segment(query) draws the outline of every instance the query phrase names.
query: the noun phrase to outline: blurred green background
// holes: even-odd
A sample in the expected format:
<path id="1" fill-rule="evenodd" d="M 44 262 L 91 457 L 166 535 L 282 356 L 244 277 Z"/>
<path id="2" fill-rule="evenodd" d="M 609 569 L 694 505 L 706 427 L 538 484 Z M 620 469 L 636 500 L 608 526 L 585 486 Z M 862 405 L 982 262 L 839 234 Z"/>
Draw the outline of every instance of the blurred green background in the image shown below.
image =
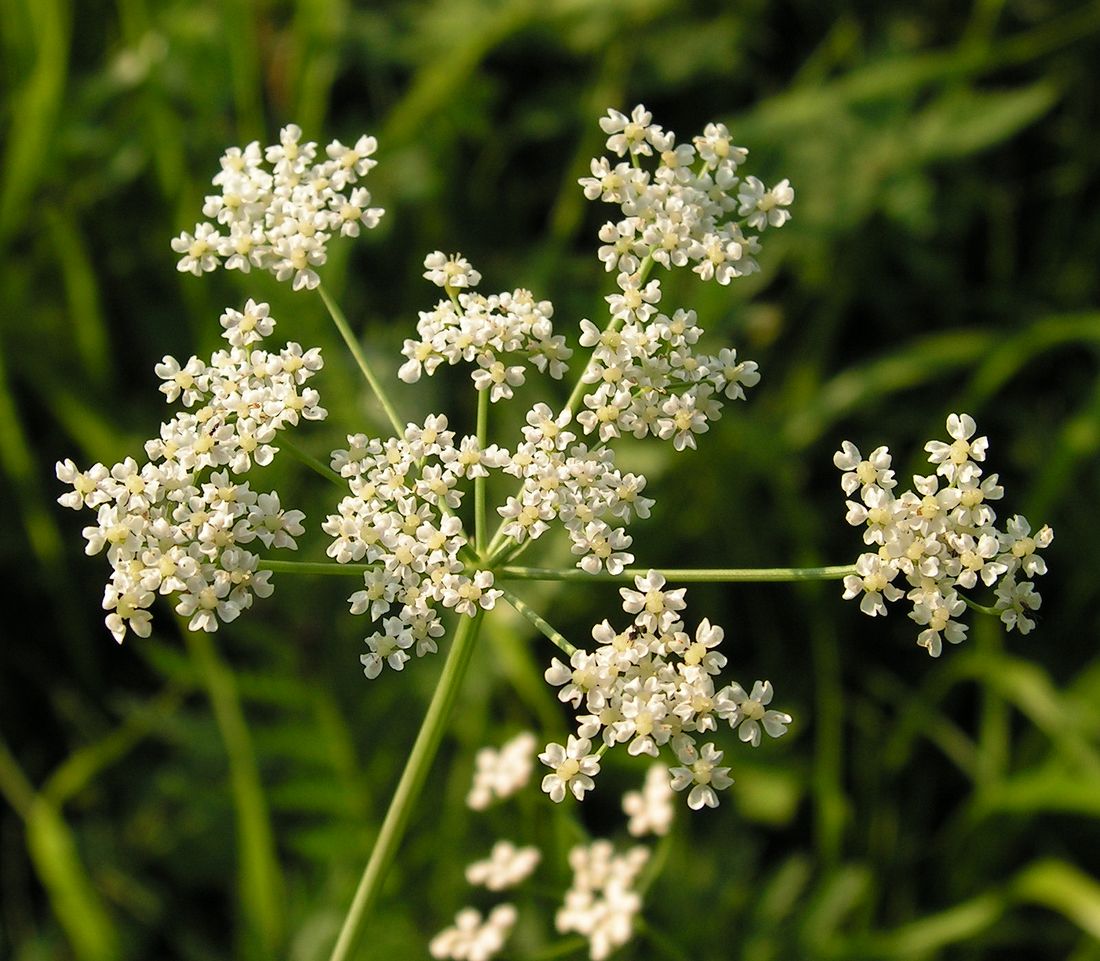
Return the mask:
<path id="1" fill-rule="evenodd" d="M 419 277 L 425 252 L 460 249 L 482 270 L 485 290 L 526 286 L 555 302 L 561 332 L 600 312 L 609 283 L 595 259 L 595 231 L 610 212 L 585 203 L 575 181 L 602 146 L 597 116 L 642 101 L 683 139 L 722 119 L 767 183 L 789 176 L 797 191 L 792 224 L 765 237 L 761 274 L 723 289 L 671 278 L 665 301 L 695 306 L 707 328 L 761 364 L 764 381 L 690 452 L 666 460 L 650 446 L 631 449 L 627 462 L 649 473 L 658 508 L 633 530 L 639 565 L 739 566 L 851 562 L 860 551 L 830 459 L 841 440 L 889 445 L 905 478 L 951 410 L 975 415 L 1006 489 L 1000 519 L 1019 511 L 1056 529 L 1039 628 L 1024 638 L 976 618 L 965 646 L 928 659 L 903 611 L 871 622 L 841 600 L 839 585 L 690 588 L 689 624 L 705 616 L 726 626 L 730 677 L 773 680 L 777 705 L 797 717 L 788 737 L 752 752 L 729 745 L 736 783 L 717 811 L 679 819 L 664 872 L 648 891 L 645 929 L 621 957 L 717 959 L 1100 959 L 1100 671 L 1096 500 L 1100 438 L 1100 4 L 1030 0 L 929 1 L 443 0 L 435 2 L 0 1 L 0 469 L 8 499 L 0 548 L 8 599 L 0 655 L 0 957 L 16 959 L 325 959 L 440 668 L 438 657 L 368 683 L 357 664 L 367 624 L 346 612 L 349 581 L 278 579 L 276 595 L 215 636 L 184 636 L 161 606 L 152 638 L 114 645 L 98 611 L 107 564 L 82 554 L 83 515 L 57 507 L 56 459 L 111 462 L 136 453 L 166 415 L 151 367 L 165 354 L 210 353 L 223 307 L 268 298 L 283 339 L 323 345 L 329 362 L 317 384 L 332 416 L 294 439 L 322 459 L 348 433 L 382 424 L 315 298 L 260 277 L 178 275 L 168 240 L 193 225 L 222 151 L 295 122 L 321 144 L 373 132 L 381 145 L 368 185 L 387 217 L 368 237 L 334 244 L 324 275 L 392 384 L 401 342 L 435 294 Z M 554 905 L 567 879 L 563 850 L 584 830 L 624 837 L 617 796 L 642 781 L 643 767 L 616 756 L 582 811 L 535 797 L 480 816 L 462 807 L 476 748 L 527 727 L 560 740 L 569 722 L 538 677 L 553 651 L 522 624 L 500 616 L 486 635 L 443 751 L 368 935 L 367 958 L 425 958 L 427 939 L 472 900 L 461 871 L 501 835 L 545 845 L 544 885 L 525 897 L 509 958 L 586 957 L 551 934 Z M 323 557 L 319 522 L 335 501 L 325 484 L 285 456 L 252 483 L 307 511 L 312 526 L 298 556 Z M 522 589 L 574 639 L 619 607 L 613 586 Z M 461 376 L 394 389 L 409 418 L 440 409 L 471 430 L 470 393 Z"/>

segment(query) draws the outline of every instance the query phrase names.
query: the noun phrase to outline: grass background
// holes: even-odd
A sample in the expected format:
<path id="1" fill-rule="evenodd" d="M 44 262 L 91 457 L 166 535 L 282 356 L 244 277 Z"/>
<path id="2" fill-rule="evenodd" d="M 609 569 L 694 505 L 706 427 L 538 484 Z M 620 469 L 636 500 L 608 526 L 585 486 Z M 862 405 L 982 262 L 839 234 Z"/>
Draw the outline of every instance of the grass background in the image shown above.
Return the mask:
<path id="1" fill-rule="evenodd" d="M 258 277 L 177 275 L 168 240 L 193 224 L 221 151 L 295 122 L 317 141 L 375 133 L 381 145 L 369 187 L 388 212 L 379 231 L 335 246 L 325 275 L 391 382 L 400 343 L 434 295 L 418 275 L 426 251 L 462 249 L 482 271 L 488 290 L 525 286 L 554 301 L 561 331 L 600 311 L 608 283 L 593 255 L 606 211 L 585 203 L 575 182 L 601 145 L 597 116 L 642 101 L 684 139 L 715 118 L 728 124 L 766 182 L 789 176 L 797 191 L 794 222 L 766 238 L 761 274 L 724 289 L 671 280 L 666 299 L 695 305 L 708 329 L 760 362 L 765 380 L 691 452 L 666 461 L 644 445 L 629 452 L 659 498 L 653 519 L 634 528 L 639 564 L 679 566 L 845 563 L 859 553 L 830 460 L 841 440 L 890 445 L 906 477 L 950 410 L 976 416 L 1006 488 L 1001 519 L 1019 511 L 1056 529 L 1039 628 L 1024 639 L 978 618 L 965 645 L 934 662 L 912 644 L 917 629 L 901 614 L 869 622 L 831 586 L 691 587 L 689 612 L 726 624 L 732 677 L 771 677 L 779 706 L 797 716 L 789 737 L 755 752 L 731 751 L 737 782 L 718 811 L 680 820 L 629 958 L 776 959 L 1100 959 L 1100 671 L 1096 560 L 1100 387 L 1097 253 L 1100 249 L 1100 7 L 1093 3 L 979 0 L 971 4 L 645 0 L 444 0 L 414 3 L 0 0 L 0 465 L 8 500 L 0 547 L 8 598 L 0 658 L 0 958 L 325 959 L 438 672 L 438 659 L 368 684 L 357 666 L 365 624 L 346 613 L 347 584 L 279 578 L 276 596 L 212 638 L 181 633 L 161 607 L 153 638 L 115 647 L 98 616 L 105 563 L 82 555 L 81 517 L 56 506 L 55 460 L 114 461 L 136 451 L 164 415 L 151 366 L 165 354 L 210 353 L 224 305 L 268 298 L 282 337 L 324 346 L 328 362 L 319 388 L 332 416 L 296 439 L 322 458 L 346 432 L 382 424 L 315 300 Z M 461 806 L 476 748 L 525 727 L 559 740 L 568 722 L 537 677 L 552 651 L 521 624 L 495 617 L 377 916 L 364 957 L 423 958 L 427 939 L 472 898 L 461 871 L 500 835 L 539 840 L 548 852 L 543 886 L 525 899 L 510 958 L 584 957 L 584 947 L 554 938 L 549 920 L 566 876 L 561 854 L 584 830 L 623 837 L 617 795 L 641 781 L 642 769 L 617 758 L 582 811 L 550 810 L 535 797 L 478 817 Z M 285 457 L 253 483 L 277 488 L 315 523 L 300 556 L 321 557 L 330 491 Z M 615 589 L 601 585 L 525 591 L 571 637 L 617 609 Z M 461 426 L 474 423 L 463 380 L 442 378 L 394 393 L 410 418 L 442 408 Z"/>

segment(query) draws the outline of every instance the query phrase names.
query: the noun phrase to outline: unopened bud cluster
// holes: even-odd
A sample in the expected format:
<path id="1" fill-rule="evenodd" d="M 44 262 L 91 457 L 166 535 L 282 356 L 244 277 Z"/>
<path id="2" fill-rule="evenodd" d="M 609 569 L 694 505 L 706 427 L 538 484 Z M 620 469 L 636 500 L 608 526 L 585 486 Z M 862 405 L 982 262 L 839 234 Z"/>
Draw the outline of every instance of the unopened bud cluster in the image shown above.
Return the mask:
<path id="1" fill-rule="evenodd" d="M 187 409 L 161 425 L 160 435 L 145 444 L 148 461 L 140 466 L 132 457 L 109 468 L 99 463 L 81 472 L 70 459 L 56 465 L 57 477 L 74 489 L 58 499 L 65 507 L 96 509 L 96 524 L 84 529 L 88 555 L 105 551 L 113 570 L 103 598 L 107 626 L 120 643 L 129 629 L 143 638 L 151 633 L 151 606 L 156 595 L 178 595 L 176 612 L 189 619 L 190 630 L 216 631 L 219 622 L 230 622 L 251 605 L 254 597 L 271 595 L 270 572 L 258 570 L 259 556 L 245 548 L 257 540 L 266 547 L 297 549 L 294 538 L 303 532 L 301 511 L 283 511 L 277 492 L 258 493 L 232 476 L 271 462 L 278 449 L 273 443 L 278 432 L 305 419 L 325 418 L 316 390 L 303 386 L 323 366 L 319 350 L 290 343 L 276 353 L 253 347 L 275 328 L 267 306 L 249 301 L 243 312 L 227 309 L 221 321 L 232 348 L 216 352 L 207 362 L 193 356 L 183 365 L 168 355 L 155 369 L 168 402 L 180 399 Z"/>
<path id="2" fill-rule="evenodd" d="M 855 575 L 845 577 L 845 599 L 861 598 L 861 611 L 871 616 L 886 614 L 886 603 L 906 598 L 913 605 L 909 615 L 922 629 L 916 641 L 934 656 L 940 655 L 943 642 L 960 643 L 969 629 L 960 619 L 966 608 L 963 592 L 979 585 L 995 589 L 995 610 L 1007 628 L 1026 634 L 1035 626 L 1030 614 L 1042 603 L 1031 579 L 1046 572 L 1046 562 L 1036 552 L 1050 545 L 1054 533 L 1046 525 L 1033 534 L 1026 518 L 1014 515 L 1003 530 L 996 527 L 996 515 L 990 503 L 1004 497 L 997 473 L 982 478 L 988 438 L 975 436 L 977 428 L 972 416 L 952 413 L 946 423 L 950 441 L 930 441 L 924 446 L 936 473 L 913 477 L 913 489 L 898 495 L 889 450 L 880 446 L 865 459 L 855 445 L 847 441 L 834 457 L 846 495 L 859 492 L 860 501 L 848 500 L 847 523 L 864 528 L 863 542 L 877 549 L 858 558 Z M 909 584 L 907 593 L 898 583 Z"/>

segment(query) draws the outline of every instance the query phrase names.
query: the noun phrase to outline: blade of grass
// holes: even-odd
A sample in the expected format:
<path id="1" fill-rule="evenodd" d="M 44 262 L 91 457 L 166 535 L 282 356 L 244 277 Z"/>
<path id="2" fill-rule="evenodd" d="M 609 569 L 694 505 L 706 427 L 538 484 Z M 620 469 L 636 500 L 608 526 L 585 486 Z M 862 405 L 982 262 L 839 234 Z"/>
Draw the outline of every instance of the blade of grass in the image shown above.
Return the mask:
<path id="1" fill-rule="evenodd" d="M 238 889 L 244 917 L 244 950 L 249 957 L 275 957 L 278 953 L 284 936 L 284 882 L 275 851 L 274 836 L 256 759 L 232 670 L 219 655 L 210 635 L 203 632 L 191 632 L 180 626 L 186 646 L 195 663 L 207 692 L 227 754 L 236 819 L 239 866 Z"/>
<path id="2" fill-rule="evenodd" d="M 6 124 L 7 147 L 0 169 L 0 247 L 4 247 L 20 227 L 38 183 L 48 169 L 42 159 L 51 155 L 50 143 L 66 85 L 72 7 L 60 0 L 45 0 L 23 3 L 9 1 L 4 4 L 4 19 L 28 20 L 34 47 L 33 63 L 21 88 L 11 97 L 10 122 Z"/>
<path id="3" fill-rule="evenodd" d="M 66 295 L 67 311 L 71 324 L 72 341 L 80 360 L 82 374 L 98 387 L 104 387 L 113 373 L 109 349 L 109 337 L 96 278 L 86 246 L 73 219 L 54 209 L 47 218 L 51 248 L 55 251 Z"/>

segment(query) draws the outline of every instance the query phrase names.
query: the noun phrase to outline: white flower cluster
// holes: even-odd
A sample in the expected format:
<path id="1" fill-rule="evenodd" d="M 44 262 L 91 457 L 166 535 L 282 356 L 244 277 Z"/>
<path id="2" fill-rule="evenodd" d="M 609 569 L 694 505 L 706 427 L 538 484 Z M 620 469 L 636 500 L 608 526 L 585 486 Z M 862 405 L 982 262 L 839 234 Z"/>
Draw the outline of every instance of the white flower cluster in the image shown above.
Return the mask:
<path id="1" fill-rule="evenodd" d="M 455 925 L 437 934 L 429 944 L 429 950 L 433 958 L 460 961 L 487 961 L 501 950 L 515 924 L 518 912 L 512 904 L 501 904 L 493 908 L 485 920 L 477 909 L 470 907 L 463 908 L 455 917 Z"/>
<path id="2" fill-rule="evenodd" d="M 635 559 L 628 549 L 633 541 L 624 528 L 634 517 L 647 518 L 654 501 L 641 495 L 647 478 L 632 473 L 622 474 L 615 466 L 615 454 L 609 447 L 588 448 L 567 427 L 572 417 L 567 409 L 556 415 L 546 404 L 539 403 L 528 412 L 523 430 L 524 441 L 508 459 L 503 471 L 523 480 L 517 496 L 510 497 L 497 511 L 505 522 L 500 531 L 519 544 L 539 538 L 554 520 L 561 521 L 570 539 L 572 553 L 580 558 L 576 566 L 593 575 L 603 569 L 616 575 Z"/>
<path id="3" fill-rule="evenodd" d="M 693 144 L 677 144 L 674 134 L 652 123 L 652 115 L 639 104 L 628 117 L 612 109 L 600 124 L 609 137 L 606 148 L 624 160 L 592 159 L 590 177 L 579 180 L 588 199 L 618 204 L 623 218 L 601 227 L 599 256 L 608 271 L 616 273 L 619 292 L 607 298 L 612 322 L 602 334 L 592 322 L 583 320 L 581 345 L 598 348 L 583 382 L 599 386 L 584 398 L 585 411 L 577 418 L 587 432 L 606 440 L 624 432 L 673 440 L 676 450 L 695 446 L 694 437 L 721 415 L 721 398 L 744 399 L 744 389 L 759 381 L 756 363 L 738 361 L 736 351 L 726 348 L 717 355 L 695 353 L 694 347 L 702 332 L 692 311 L 659 312 L 661 282 L 645 279 L 654 263 L 669 269 L 688 266 L 703 279 L 723 284 L 759 269 L 754 256 L 761 249 L 756 232 L 785 224 L 794 193 L 786 179 L 768 191 L 756 177 L 739 178 L 737 171 L 748 151 L 732 144 L 725 125 L 709 124 Z M 641 158 L 657 157 L 654 171 L 646 170 Z"/>
<path id="4" fill-rule="evenodd" d="M 348 480 L 351 493 L 339 502 L 337 515 L 329 515 L 321 528 L 334 538 L 326 553 L 340 563 L 363 562 L 374 566 L 364 573 L 364 588 L 349 597 L 352 614 L 368 613 L 375 622 L 383 618 L 383 630 L 365 639 L 370 651 L 361 658 L 367 678 L 377 677 L 384 665 L 401 671 L 412 647 L 418 657 L 437 652 L 436 638 L 445 633 L 437 604 L 471 617 L 480 610 L 492 610 L 499 595 L 491 570 L 475 570 L 470 577 L 461 555 L 469 541 L 456 513 L 464 493 L 457 485 L 460 480 L 487 475 L 487 467 L 501 464 L 506 455 L 494 447 L 481 451 L 474 436 L 464 437 L 458 445 L 444 415 L 430 415 L 421 426 L 409 423 L 402 438 L 376 439 L 361 434 L 348 436 L 349 449 L 332 452 L 331 468 Z M 386 616 L 395 604 L 398 614 Z"/>
<path id="5" fill-rule="evenodd" d="M 527 784 L 533 767 L 533 755 L 536 743 L 534 734 L 525 731 L 503 744 L 500 749 L 482 748 L 476 754 L 476 769 L 466 803 L 474 810 L 485 810 L 494 799 L 510 798 Z M 502 948 L 516 921 L 517 913 L 514 905 L 505 903 L 495 906 L 483 923 L 481 913 L 471 907 L 464 908 L 456 915 L 455 925 L 442 931 L 430 942 L 429 949 L 434 958 L 473 961 L 486 961 Z M 465 872 L 467 882 L 496 892 L 517 886 L 530 876 L 541 860 L 541 852 L 534 846 L 518 847 L 510 841 L 502 840 L 495 843 L 488 858 L 468 865 Z"/>
<path id="6" fill-rule="evenodd" d="M 321 526 L 334 538 L 326 552 L 339 563 L 364 562 L 375 566 L 364 574 L 364 588 L 350 597 L 352 613 L 369 613 L 373 620 L 383 619 L 383 630 L 366 639 L 370 650 L 362 659 L 367 677 L 377 677 L 384 664 L 401 671 L 413 647 L 418 657 L 433 652 L 443 631 L 436 604 L 473 617 L 478 609 L 491 610 L 500 594 L 490 570 L 466 571 L 468 539 L 455 512 L 465 495 L 459 484 L 497 469 L 522 480 L 521 492 L 497 510 L 506 522 L 502 531 L 519 542 L 541 536 L 556 518 L 566 527 L 581 568 L 593 574 L 603 568 L 616 574 L 634 559 L 626 550 L 632 539 L 616 523 L 647 516 L 652 502 L 639 495 L 646 483 L 644 477 L 618 472 L 610 449 L 590 450 L 562 427 L 569 421 L 568 411 L 556 417 L 543 403 L 528 413 L 523 442 L 514 453 L 494 445 L 481 449 L 474 435 L 457 440 L 444 415 L 429 416 L 421 427 L 409 424 L 403 437 L 383 441 L 360 435 L 349 435 L 349 449 L 332 453 L 332 468 L 348 480 L 351 492 Z M 386 617 L 395 604 L 399 613 Z"/>
<path id="7" fill-rule="evenodd" d="M 189 619 L 190 630 L 216 631 L 219 622 L 230 622 L 253 603 L 253 595 L 270 596 L 269 572 L 258 570 L 259 557 L 244 547 L 258 540 L 266 547 L 297 549 L 294 538 L 302 533 L 302 512 L 282 510 L 277 492 L 260 494 L 230 477 L 270 462 L 278 448 L 272 445 L 278 431 L 305 419 L 324 419 L 316 391 L 303 386 L 322 365 L 319 351 L 291 343 L 277 353 L 249 348 L 275 327 L 266 305 L 248 302 L 243 313 L 228 309 L 221 320 L 232 349 L 216 352 L 207 363 L 193 357 L 183 366 L 167 355 L 156 369 L 169 402 L 179 399 L 189 408 L 161 426 L 159 437 L 145 443 L 148 462 L 140 466 L 132 457 L 109 468 L 100 463 L 82 473 L 70 459 L 56 465 L 57 478 L 74 488 L 58 502 L 73 509 L 88 507 L 97 510 L 96 524 L 84 529 L 88 555 L 105 551 L 113 570 L 103 598 L 107 626 L 120 643 L 129 629 L 143 638 L 151 632 L 151 606 L 156 595 L 179 594 L 175 611 Z"/>
<path id="8" fill-rule="evenodd" d="M 669 770 L 664 764 L 652 764 L 647 772 L 642 791 L 628 791 L 622 798 L 622 809 L 629 819 L 628 830 L 632 836 L 641 837 L 650 834 L 661 836 L 667 835 L 674 819 L 673 797 L 674 793 L 670 779 Z"/>
<path id="9" fill-rule="evenodd" d="M 924 446 L 936 473 L 912 478 L 914 489 L 898 496 L 888 448 L 879 447 L 866 458 L 847 440 L 834 456 L 834 465 L 843 472 L 842 487 L 849 496 L 859 491 L 860 501 L 848 500 L 847 523 L 865 528 L 862 539 L 876 551 L 859 556 L 856 574 L 844 578 L 846 600 L 862 595 L 861 610 L 871 616 L 886 614 L 885 602 L 906 597 L 913 605 L 909 615 L 922 628 L 916 641 L 934 656 L 941 654 L 943 640 L 959 644 L 969 628 L 958 620 L 967 605 L 959 591 L 973 589 L 979 582 L 995 589 L 995 609 L 1006 626 L 1026 634 L 1035 626 L 1030 614 L 1042 603 L 1031 579 L 1046 572 L 1046 562 L 1035 552 L 1050 545 L 1054 533 L 1046 525 L 1033 534 L 1027 520 L 1016 514 L 1002 531 L 995 526 L 996 516 L 990 503 L 1004 496 L 996 474 L 982 478 L 988 438 L 974 436 L 977 428 L 972 417 L 953 413 L 946 419 L 950 442 L 931 441 Z M 908 593 L 897 586 L 898 577 L 909 585 Z"/>
<path id="10" fill-rule="evenodd" d="M 640 873 L 648 861 L 650 853 L 648 849 L 638 846 L 621 855 L 615 853 L 610 841 L 598 840 L 589 845 L 573 847 L 568 856 L 573 873 L 573 882 L 554 920 L 559 933 L 576 932 L 588 939 L 590 956 L 594 961 L 602 961 L 632 938 L 634 920 L 642 905 L 642 896 L 635 888 Z"/>
<path id="11" fill-rule="evenodd" d="M 606 245 L 599 254 L 608 271 L 633 276 L 647 257 L 667 268 L 689 265 L 701 278 L 722 284 L 760 269 L 752 256 L 760 251 L 758 237 L 744 230 L 762 232 L 768 227 L 780 227 L 791 218 L 788 209 L 795 195 L 787 179 L 768 190 L 756 177 L 739 178 L 738 169 L 746 160 L 749 151 L 732 143 L 728 129 L 722 123 L 709 123 L 692 144 L 677 144 L 675 134 L 652 123 L 652 114 L 639 104 L 628 117 L 613 109 L 599 123 L 608 135 L 607 150 L 624 160 L 614 163 L 607 156 L 591 160 L 591 176 L 579 181 L 587 198 L 620 205 L 623 216 L 618 222 L 608 222 L 599 232 Z M 654 171 L 646 170 L 641 158 L 657 158 Z"/>
<path id="12" fill-rule="evenodd" d="M 568 792 L 580 799 L 592 786 L 603 750 L 626 742 L 629 754 L 659 757 L 659 748 L 668 745 L 681 764 L 670 771 L 674 790 L 690 789 L 687 800 L 692 809 L 718 806 L 717 793 L 731 784 L 727 768 L 719 766 L 724 754 L 708 742 L 699 750 L 695 735 L 717 730 L 719 719 L 738 731 L 741 740 L 758 746 L 762 728 L 770 737 L 781 737 L 791 720 L 788 714 L 766 709 L 772 698 L 771 683 L 757 682 L 750 695 L 736 682 L 716 690 L 714 680 L 727 660 L 717 649 L 725 632 L 704 618 L 693 637 L 686 632 L 678 613 L 685 608 L 684 589 L 664 590 L 665 580 L 657 571 L 635 578 L 636 590 L 620 588 L 625 612 L 635 615 L 633 624 L 619 633 L 605 620 L 591 631 L 599 646 L 593 653 L 577 649 L 567 665 L 555 658 L 544 676 L 549 684 L 560 688 L 559 699 L 579 710 L 577 733 L 566 745 L 550 744 L 539 759 L 553 770 L 543 778 L 542 787 L 557 802 Z M 591 739 L 599 737 L 604 743 L 598 754 L 591 752 Z"/>
<path id="13" fill-rule="evenodd" d="M 474 810 L 485 810 L 496 800 L 503 800 L 515 794 L 527 784 L 533 769 L 536 741 L 533 733 L 525 731 L 506 742 L 499 750 L 489 747 L 480 748 L 475 756 L 475 772 L 471 788 L 466 799 L 467 805 Z"/>
<path id="14" fill-rule="evenodd" d="M 722 402 L 717 398 L 745 399 L 744 389 L 760 381 L 756 363 L 738 361 L 736 349 L 724 348 L 716 355 L 696 354 L 693 348 L 703 332 L 693 310 L 677 310 L 671 319 L 660 313 L 647 323 L 628 322 L 620 328 L 613 326 L 602 332 L 588 320 L 582 320 L 581 346 L 596 348 L 582 382 L 599 386 L 583 398 L 585 408 L 576 418 L 587 434 L 594 433 L 604 442 L 628 432 L 641 439 L 649 434 L 672 442 L 675 449 L 696 448 L 695 434 L 707 432 L 710 423 L 721 416 Z"/>
<path id="15" fill-rule="evenodd" d="M 501 840 L 495 843 L 487 859 L 470 864 L 466 869 L 465 875 L 468 883 L 472 885 L 481 885 L 494 892 L 505 890 L 521 883 L 531 875 L 541 860 L 541 852 L 534 846 L 518 847 L 508 840 Z"/>
<path id="16" fill-rule="evenodd" d="M 320 283 L 315 268 L 326 262 L 328 241 L 335 235 L 358 236 L 361 228 L 374 228 L 384 211 L 370 206 L 370 192 L 354 185 L 377 163 L 370 158 L 377 146 L 374 137 L 361 136 L 351 148 L 335 140 L 325 148 L 325 159 L 319 159 L 316 142 L 301 143 L 301 128 L 292 124 L 281 129 L 279 143 L 262 150 L 255 140 L 243 149 L 231 147 L 220 160 L 221 170 L 211 181 L 221 192 L 206 197 L 202 215 L 217 223 L 198 223 L 193 234 L 185 232 L 172 241 L 172 250 L 182 255 L 177 269 L 199 275 L 222 266 L 248 273 L 253 266 L 271 272 L 280 280 L 292 280 L 293 289 L 314 288 Z"/>
<path id="17" fill-rule="evenodd" d="M 559 933 L 578 932 L 588 939 L 590 954 L 596 960 L 606 958 L 632 938 L 635 917 L 643 904 L 637 881 L 651 853 L 641 845 L 618 855 L 609 839 L 572 848 L 567 856 L 574 876 L 554 920 Z M 525 731 L 504 744 L 500 749 L 482 748 L 476 755 L 476 769 L 468 801 L 476 810 L 484 809 L 492 796 L 510 796 L 526 785 L 530 774 L 534 735 Z M 501 949 L 517 917 L 511 903 L 494 908 L 486 923 L 474 908 L 464 908 L 456 917 L 456 923 L 431 941 L 431 954 L 437 958 L 488 958 Z M 470 864 L 465 872 L 467 882 L 494 891 L 508 890 L 528 880 L 543 858 L 536 846 L 519 846 L 505 839 L 495 843 L 488 858 Z M 643 792 L 631 792 L 623 797 L 623 809 L 630 817 L 629 831 L 636 836 L 667 833 L 673 818 L 671 799 L 673 792 L 668 768 L 660 764 L 650 767 Z"/>
<path id="18" fill-rule="evenodd" d="M 477 391 L 488 391 L 491 403 L 513 397 L 513 389 L 525 383 L 525 360 L 557 380 L 564 375 L 571 352 L 563 336 L 553 334 L 551 302 L 536 300 L 530 291 L 523 289 L 486 296 L 465 289 L 478 284 L 480 276 L 459 253 L 449 258 L 438 250 L 425 259 L 426 277 L 445 289 L 451 299 L 441 300 L 431 312 L 420 312 L 417 330 L 420 340 L 406 339 L 402 352 L 408 359 L 397 375 L 407 383 L 416 383 L 424 372 L 431 376 L 441 364 L 474 363 L 472 378 Z"/>

